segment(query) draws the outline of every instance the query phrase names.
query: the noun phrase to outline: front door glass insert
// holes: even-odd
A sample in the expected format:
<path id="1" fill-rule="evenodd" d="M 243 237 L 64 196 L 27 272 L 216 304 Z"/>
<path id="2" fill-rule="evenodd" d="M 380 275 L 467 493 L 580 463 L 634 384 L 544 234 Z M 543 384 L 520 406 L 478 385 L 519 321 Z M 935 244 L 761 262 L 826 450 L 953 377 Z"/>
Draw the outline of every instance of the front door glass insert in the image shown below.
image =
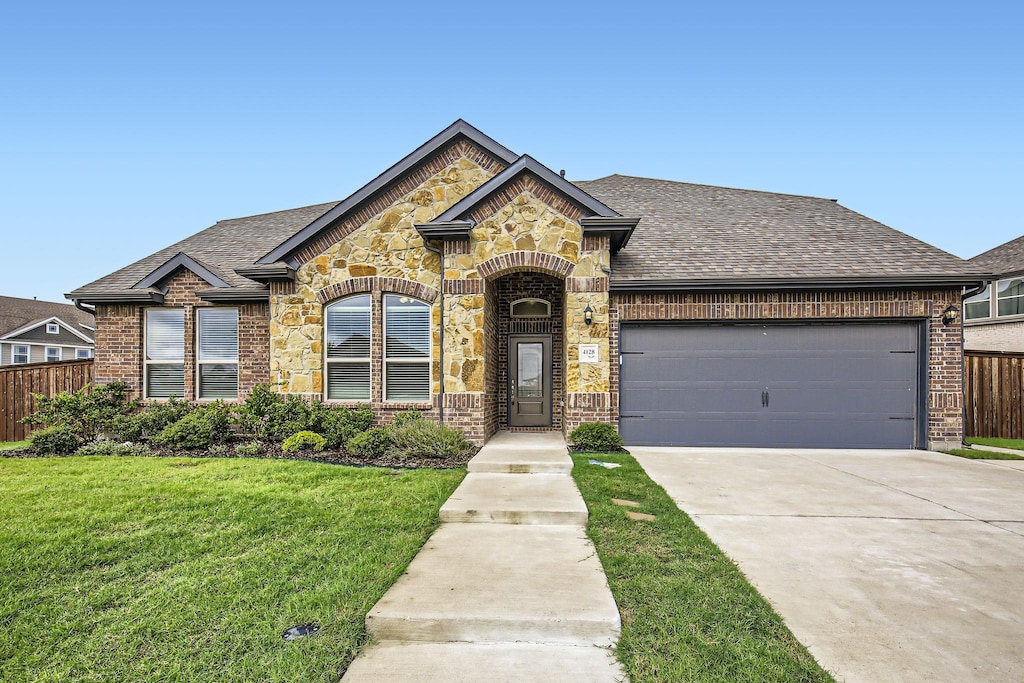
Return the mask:
<path id="1" fill-rule="evenodd" d="M 541 398 L 544 392 L 543 343 L 538 342 L 517 344 L 518 358 L 517 398 Z"/>

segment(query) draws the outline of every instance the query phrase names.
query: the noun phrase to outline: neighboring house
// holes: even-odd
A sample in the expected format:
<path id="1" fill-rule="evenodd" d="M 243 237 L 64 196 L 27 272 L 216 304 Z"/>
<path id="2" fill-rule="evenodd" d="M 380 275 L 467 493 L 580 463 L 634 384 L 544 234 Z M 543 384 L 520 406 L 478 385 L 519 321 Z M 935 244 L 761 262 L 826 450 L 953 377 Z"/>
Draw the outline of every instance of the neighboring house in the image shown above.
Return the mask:
<path id="1" fill-rule="evenodd" d="M 1024 235 L 983 253 L 969 260 L 976 270 L 992 274 L 993 281 L 984 291 L 965 300 L 964 311 L 965 320 L 964 341 L 966 349 L 980 351 L 1024 352 Z"/>
<path id="2" fill-rule="evenodd" d="M 0 366 L 92 358 L 95 332 L 94 316 L 69 304 L 0 296 Z"/>
<path id="3" fill-rule="evenodd" d="M 962 290 L 984 281 L 969 263 L 825 199 L 614 175 L 574 184 L 528 156 L 517 154 L 459 120 L 343 201 L 224 221 L 66 295 L 97 310 L 97 381 L 125 381 L 143 398 L 231 399 L 244 397 L 256 383 L 273 382 L 283 391 L 344 404 L 370 403 L 383 420 L 398 410 L 419 409 L 462 428 L 479 443 L 500 429 L 571 429 L 585 421 L 611 421 L 631 444 L 910 447 L 959 443 L 962 436 L 960 321 L 947 313 L 959 311 Z"/>

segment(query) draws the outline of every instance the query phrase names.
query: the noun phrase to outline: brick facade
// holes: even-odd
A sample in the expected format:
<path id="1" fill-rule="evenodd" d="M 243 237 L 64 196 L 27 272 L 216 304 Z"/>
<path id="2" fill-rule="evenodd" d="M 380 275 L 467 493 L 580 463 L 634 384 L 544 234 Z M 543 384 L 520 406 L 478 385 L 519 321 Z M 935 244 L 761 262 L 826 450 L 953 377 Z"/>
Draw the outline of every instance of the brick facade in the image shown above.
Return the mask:
<path id="1" fill-rule="evenodd" d="M 999 320 L 997 321 L 966 324 L 964 330 L 964 341 L 966 350 L 1011 352 L 1018 353 L 1024 352 L 1024 320 L 1015 320 L 1011 321 Z"/>

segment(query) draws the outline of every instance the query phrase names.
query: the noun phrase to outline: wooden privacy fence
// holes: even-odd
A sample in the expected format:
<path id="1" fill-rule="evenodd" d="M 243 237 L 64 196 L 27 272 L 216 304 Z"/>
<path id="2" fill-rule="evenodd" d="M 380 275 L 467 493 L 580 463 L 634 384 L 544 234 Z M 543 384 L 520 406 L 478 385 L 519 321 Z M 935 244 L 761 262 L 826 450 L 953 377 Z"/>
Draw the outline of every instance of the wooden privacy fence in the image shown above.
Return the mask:
<path id="1" fill-rule="evenodd" d="M 1024 383 L 1024 353 L 1007 353 L 967 351 L 965 355 L 965 380 L 966 436 L 1024 439 L 1024 409 L 1022 391 Z"/>
<path id="2" fill-rule="evenodd" d="M 18 441 L 26 438 L 32 427 L 20 422 L 21 418 L 31 415 L 35 407 L 32 394 L 55 395 L 65 391 L 76 391 L 92 382 L 94 361 L 89 359 L 0 367 L 0 441 Z"/>

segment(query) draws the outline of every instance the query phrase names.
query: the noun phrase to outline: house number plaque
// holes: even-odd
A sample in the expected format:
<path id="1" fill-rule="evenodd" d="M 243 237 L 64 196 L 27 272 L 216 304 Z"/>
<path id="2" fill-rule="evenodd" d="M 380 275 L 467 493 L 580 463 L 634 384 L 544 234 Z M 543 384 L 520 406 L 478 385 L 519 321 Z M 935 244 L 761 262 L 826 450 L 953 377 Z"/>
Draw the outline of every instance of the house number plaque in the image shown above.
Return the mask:
<path id="1" fill-rule="evenodd" d="M 595 363 L 599 362 L 599 346 L 596 344 L 581 344 L 579 347 L 579 361 L 583 363 Z"/>

